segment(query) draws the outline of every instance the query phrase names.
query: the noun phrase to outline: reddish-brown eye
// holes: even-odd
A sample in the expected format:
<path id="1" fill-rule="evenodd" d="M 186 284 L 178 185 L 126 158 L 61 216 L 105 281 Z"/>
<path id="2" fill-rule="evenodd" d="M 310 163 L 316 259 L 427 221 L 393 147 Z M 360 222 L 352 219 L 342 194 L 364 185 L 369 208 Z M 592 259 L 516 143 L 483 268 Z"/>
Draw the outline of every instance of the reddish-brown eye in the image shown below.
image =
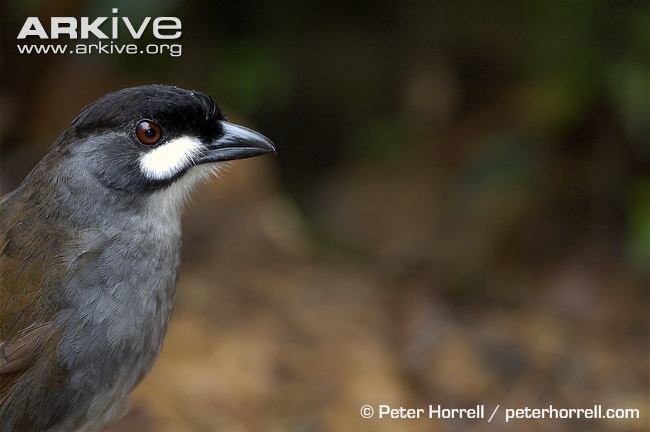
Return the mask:
<path id="1" fill-rule="evenodd" d="M 136 127 L 136 136 L 139 141 L 143 144 L 148 145 L 154 145 L 158 143 L 162 137 L 162 128 L 156 123 L 146 120 L 142 120 Z"/>

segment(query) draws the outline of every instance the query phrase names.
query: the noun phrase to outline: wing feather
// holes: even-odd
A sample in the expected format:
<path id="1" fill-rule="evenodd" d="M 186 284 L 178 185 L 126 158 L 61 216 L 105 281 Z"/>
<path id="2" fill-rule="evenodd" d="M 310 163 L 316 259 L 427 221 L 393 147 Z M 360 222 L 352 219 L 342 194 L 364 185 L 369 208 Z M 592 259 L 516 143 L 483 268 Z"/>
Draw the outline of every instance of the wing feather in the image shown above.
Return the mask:
<path id="1" fill-rule="evenodd" d="M 0 375 L 18 371 L 29 366 L 42 350 L 45 344 L 53 334 L 55 330 L 54 326 L 51 322 L 40 324 L 33 324 L 17 333 L 17 335 L 10 340 L 0 342 Z"/>

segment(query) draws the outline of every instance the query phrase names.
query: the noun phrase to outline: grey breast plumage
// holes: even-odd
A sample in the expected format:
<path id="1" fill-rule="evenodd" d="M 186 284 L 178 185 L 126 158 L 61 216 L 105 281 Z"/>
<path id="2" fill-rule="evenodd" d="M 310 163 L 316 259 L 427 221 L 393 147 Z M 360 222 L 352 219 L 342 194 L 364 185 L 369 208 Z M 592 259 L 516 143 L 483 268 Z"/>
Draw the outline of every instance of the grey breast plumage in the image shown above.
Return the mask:
<path id="1" fill-rule="evenodd" d="M 20 189 L 0 201 L 0 324 L 0 431 L 33 430 L 73 431 L 81 428 L 94 418 L 93 427 L 102 427 L 102 416 L 118 415 L 117 406 L 122 404 L 130 392 L 149 369 L 159 353 L 171 312 L 179 264 L 180 228 L 152 229 L 156 221 L 147 220 L 137 211 L 115 215 L 109 207 L 104 211 L 110 223 L 102 224 L 96 221 L 88 226 L 70 224 L 70 218 L 60 201 L 65 194 L 48 183 Z"/>

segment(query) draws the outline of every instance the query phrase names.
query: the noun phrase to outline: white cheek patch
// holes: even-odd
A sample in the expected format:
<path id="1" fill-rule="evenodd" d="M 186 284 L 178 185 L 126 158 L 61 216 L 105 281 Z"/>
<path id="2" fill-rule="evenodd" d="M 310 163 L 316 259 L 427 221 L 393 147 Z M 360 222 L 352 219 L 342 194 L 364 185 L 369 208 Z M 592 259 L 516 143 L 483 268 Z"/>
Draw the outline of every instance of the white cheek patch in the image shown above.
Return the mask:
<path id="1" fill-rule="evenodd" d="M 151 150 L 142 156 L 140 160 L 140 166 L 142 171 L 147 178 L 157 180 L 169 179 L 191 165 L 196 158 L 200 156 L 203 150 L 203 146 L 199 140 L 192 137 L 184 136 L 172 140 L 156 148 Z"/>

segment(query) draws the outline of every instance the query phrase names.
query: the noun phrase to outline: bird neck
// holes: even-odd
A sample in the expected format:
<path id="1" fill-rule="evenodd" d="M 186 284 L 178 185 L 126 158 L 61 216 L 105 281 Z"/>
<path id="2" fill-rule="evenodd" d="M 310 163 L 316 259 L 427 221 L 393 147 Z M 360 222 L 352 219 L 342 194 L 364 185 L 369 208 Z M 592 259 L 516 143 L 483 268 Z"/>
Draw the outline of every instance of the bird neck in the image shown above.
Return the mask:
<path id="1" fill-rule="evenodd" d="M 88 171 L 72 172 L 62 164 L 52 164 L 46 156 L 27 177 L 17 191 L 23 203 L 20 208 L 29 208 L 34 218 L 54 224 L 62 224 L 71 228 L 126 232 L 138 231 L 155 237 L 180 238 L 180 228 L 183 204 L 189 187 L 180 185 L 150 193 L 137 193 L 110 188 L 103 184 Z"/>

